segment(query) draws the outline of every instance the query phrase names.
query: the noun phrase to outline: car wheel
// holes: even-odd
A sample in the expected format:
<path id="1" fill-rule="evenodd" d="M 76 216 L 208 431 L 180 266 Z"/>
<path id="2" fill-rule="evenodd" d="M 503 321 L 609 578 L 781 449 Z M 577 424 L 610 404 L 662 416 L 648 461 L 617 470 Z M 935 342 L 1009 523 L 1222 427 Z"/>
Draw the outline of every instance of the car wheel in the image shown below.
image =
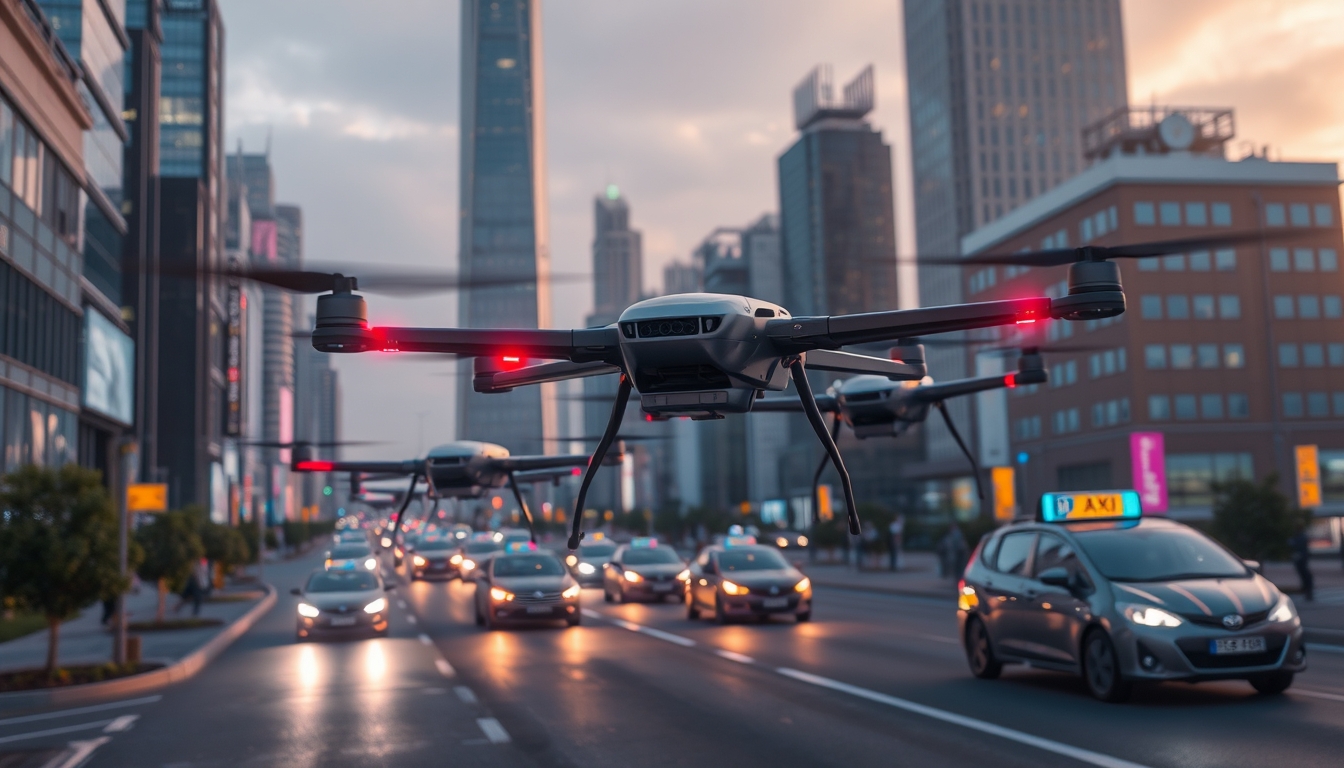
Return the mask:
<path id="1" fill-rule="evenodd" d="M 964 647 L 969 665 L 974 676 L 983 679 L 995 679 L 999 677 L 1002 670 L 1002 663 L 995 658 L 986 627 L 981 620 L 972 618 L 967 628 Z"/>
<path id="2" fill-rule="evenodd" d="M 687 619 L 692 620 L 696 620 L 700 618 L 700 610 L 696 605 L 694 597 L 692 593 L 688 591 L 686 595 L 686 609 Z"/>
<path id="3" fill-rule="evenodd" d="M 1294 672 L 1278 671 L 1255 676 L 1247 680 L 1260 695 L 1277 695 L 1286 691 L 1291 685 L 1294 679 Z"/>
<path id="4" fill-rule="evenodd" d="M 486 629 L 492 631 L 499 628 L 499 623 L 497 618 L 493 614 L 493 612 L 487 612 L 484 616 L 484 625 Z"/>
<path id="5" fill-rule="evenodd" d="M 797 623 L 805 623 L 810 621 L 812 616 L 810 608 L 808 611 L 803 612 L 796 614 L 796 619 Z"/>
<path id="6" fill-rule="evenodd" d="M 716 596 L 714 608 L 713 619 L 716 624 L 723 625 L 727 623 L 728 618 L 718 597 Z"/>
<path id="7" fill-rule="evenodd" d="M 1132 690 L 1132 683 L 1124 679 L 1116 650 L 1109 636 L 1102 630 L 1094 630 L 1084 639 L 1083 666 L 1084 679 L 1092 695 L 1099 700 L 1110 703 L 1117 703 L 1127 700 Z"/>
<path id="8" fill-rule="evenodd" d="M 610 590 L 604 587 L 604 602 L 609 603 L 615 602 L 610 591 Z"/>
<path id="9" fill-rule="evenodd" d="M 576 612 L 576 613 L 566 618 L 566 620 L 569 627 L 581 626 L 581 614 Z"/>

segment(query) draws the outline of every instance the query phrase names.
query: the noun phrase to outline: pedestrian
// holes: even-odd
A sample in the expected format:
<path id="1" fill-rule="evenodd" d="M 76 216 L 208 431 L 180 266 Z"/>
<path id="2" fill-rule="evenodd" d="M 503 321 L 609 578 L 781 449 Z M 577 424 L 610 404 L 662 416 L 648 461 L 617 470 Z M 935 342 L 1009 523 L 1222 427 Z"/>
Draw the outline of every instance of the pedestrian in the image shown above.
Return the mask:
<path id="1" fill-rule="evenodd" d="M 179 603 L 172 609 L 175 614 L 180 612 L 187 602 L 191 601 L 193 608 L 192 617 L 198 617 L 208 584 L 208 562 L 204 557 L 193 567 L 180 594 Z"/>
<path id="2" fill-rule="evenodd" d="M 889 525 L 888 530 L 889 542 L 889 566 L 891 571 L 895 572 L 900 570 L 901 551 L 903 544 L 903 534 L 905 523 L 905 519 L 903 514 L 898 513 Z"/>
<path id="3" fill-rule="evenodd" d="M 940 573 L 945 578 L 957 578 L 964 568 L 967 558 L 967 550 L 965 538 L 955 522 L 950 525 L 948 531 L 938 545 L 940 564 Z"/>
<path id="4" fill-rule="evenodd" d="M 1305 524 L 1300 524 L 1289 541 L 1292 562 L 1296 570 L 1305 599 L 1309 602 L 1314 601 L 1314 578 L 1310 568 L 1310 551 L 1309 540 Z"/>

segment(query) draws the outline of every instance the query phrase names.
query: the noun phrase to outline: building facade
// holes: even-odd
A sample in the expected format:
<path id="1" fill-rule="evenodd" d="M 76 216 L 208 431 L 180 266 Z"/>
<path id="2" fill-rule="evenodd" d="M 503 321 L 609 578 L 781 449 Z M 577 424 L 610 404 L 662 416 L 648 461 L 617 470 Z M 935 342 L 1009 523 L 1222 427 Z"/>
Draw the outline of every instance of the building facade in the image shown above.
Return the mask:
<path id="1" fill-rule="evenodd" d="M 1222 158 L 1222 143 L 1232 138 L 1231 110 L 1152 110 L 1129 116 L 1096 149 L 1097 162 L 1082 173 L 962 239 L 966 254 L 1097 244 L 1110 245 L 1233 233 L 1259 233 L 1260 239 L 1245 244 L 1120 263 L 1129 310 L 1115 319 L 1082 323 L 1051 322 L 1032 338 L 1088 346 L 1096 351 L 1048 354 L 1051 383 L 1014 389 L 1005 399 L 1006 411 L 983 414 L 983 421 L 998 420 L 1018 467 L 1021 495 L 1029 503 L 1045 491 L 1137 486 L 1131 442 L 1136 434 L 1161 434 L 1168 499 L 1150 508 L 1186 518 L 1209 515 L 1214 482 L 1239 476 L 1260 479 L 1277 472 L 1284 491 L 1293 494 L 1293 447 L 1304 444 L 1320 446 L 1327 510 L 1344 511 L 1344 275 L 1340 271 L 1341 237 L 1337 166 L 1332 163 L 1276 162 L 1253 156 L 1234 162 Z M 1025 295 L 1064 295 L 1065 269 L 976 269 L 964 271 L 967 299 L 986 300 Z M 1159 151 L 1125 152 L 1124 139 L 1145 133 Z M 1193 147 L 1183 138 L 1216 137 L 1211 146 Z M 1178 123 L 1194 131 L 1163 131 L 1162 126 Z"/>
<path id="2" fill-rule="evenodd" d="M 535 277 L 536 283 L 467 289 L 459 295 L 459 319 L 461 327 L 548 327 L 551 320 L 549 280 L 550 266 L 544 125 L 544 89 L 540 0 L 466 0 L 462 3 L 461 160 L 458 270 L 464 278 L 496 276 Z M 480 395 L 471 388 L 471 364 L 459 365 L 457 416 L 458 437 L 499 443 L 515 453 L 542 453 L 549 449 L 545 437 L 554 435 L 555 411 L 551 385 L 521 388 L 505 394 Z"/>

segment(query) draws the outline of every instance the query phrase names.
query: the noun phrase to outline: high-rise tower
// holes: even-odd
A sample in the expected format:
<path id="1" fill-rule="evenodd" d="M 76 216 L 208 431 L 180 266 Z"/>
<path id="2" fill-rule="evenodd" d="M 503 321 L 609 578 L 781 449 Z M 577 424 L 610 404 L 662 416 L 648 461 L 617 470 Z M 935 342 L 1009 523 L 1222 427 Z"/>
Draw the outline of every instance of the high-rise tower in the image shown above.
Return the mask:
<path id="1" fill-rule="evenodd" d="M 535 277 L 535 283 L 466 290 L 460 295 L 460 324 L 465 327 L 547 327 L 550 323 L 548 216 L 545 162 L 541 24 L 540 0 L 462 0 L 461 157 L 459 271 L 464 277 L 483 276 Z M 459 373 L 457 422 L 459 437 L 500 443 L 514 452 L 541 453 L 546 449 L 544 437 L 553 433 L 555 415 L 549 386 L 521 388 L 505 394 L 478 395 L 471 388 L 471 365 L 463 364 Z"/>

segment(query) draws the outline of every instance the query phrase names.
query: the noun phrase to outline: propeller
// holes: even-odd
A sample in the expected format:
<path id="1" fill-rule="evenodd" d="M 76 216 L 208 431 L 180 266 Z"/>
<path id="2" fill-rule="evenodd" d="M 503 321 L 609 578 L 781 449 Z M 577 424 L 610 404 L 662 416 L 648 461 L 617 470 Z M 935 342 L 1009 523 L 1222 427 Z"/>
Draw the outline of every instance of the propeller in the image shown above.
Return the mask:
<path id="1" fill-rule="evenodd" d="M 953 347 L 971 347 L 984 346 L 977 352 L 1008 354 L 1022 352 L 1029 350 L 1043 354 L 1056 353 L 1070 353 L 1100 351 L 1114 349 L 1116 345 L 1066 344 L 1039 344 L 1035 343 L 997 344 L 991 341 L 967 339 L 932 339 L 920 341 L 926 346 Z"/>
<path id="2" fill-rule="evenodd" d="M 1111 246 L 1090 245 L 1073 248 L 1050 249 L 1009 254 L 983 254 L 967 256 L 923 256 L 908 260 L 918 264 L 934 266 L 1002 265 L 1034 267 L 1058 266 L 1085 261 L 1096 261 L 1115 258 L 1146 258 L 1260 242 L 1267 237 L 1264 233 L 1257 231 L 1242 232 Z M 1287 234 L 1275 232 L 1274 237 L 1279 238 Z"/>
<path id="3" fill-rule="evenodd" d="M 168 263 L 160 267 L 160 273 L 170 276 L 190 278 L 202 273 L 232 279 L 248 280 L 295 293 L 315 294 L 332 292 L 340 289 L 359 290 L 376 293 L 406 295 L 448 292 L 467 289 L 517 286 L 537 283 L 537 277 L 497 274 L 465 276 L 455 273 L 416 270 L 407 268 L 367 267 L 355 264 L 325 265 L 333 271 L 323 270 L 321 264 L 314 264 L 312 269 L 279 268 L 270 266 L 229 264 L 201 267 Z M 570 282 L 588 279 L 590 275 L 577 273 L 549 274 L 550 282 Z"/>
<path id="4" fill-rule="evenodd" d="M 651 435 L 629 435 L 617 434 L 614 439 L 618 441 L 630 442 L 647 441 L 659 441 L 671 439 L 665 436 Z M 580 436 L 578 437 L 556 437 L 542 438 L 548 442 L 599 442 L 605 438 L 602 436 Z"/>
<path id="5" fill-rule="evenodd" d="M 250 446 L 288 449 L 302 446 L 315 447 L 364 446 L 387 444 L 385 441 L 306 441 L 302 440 L 290 441 L 243 440 L 238 444 Z"/>

